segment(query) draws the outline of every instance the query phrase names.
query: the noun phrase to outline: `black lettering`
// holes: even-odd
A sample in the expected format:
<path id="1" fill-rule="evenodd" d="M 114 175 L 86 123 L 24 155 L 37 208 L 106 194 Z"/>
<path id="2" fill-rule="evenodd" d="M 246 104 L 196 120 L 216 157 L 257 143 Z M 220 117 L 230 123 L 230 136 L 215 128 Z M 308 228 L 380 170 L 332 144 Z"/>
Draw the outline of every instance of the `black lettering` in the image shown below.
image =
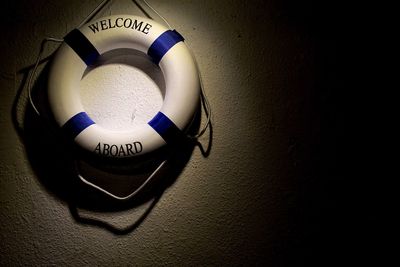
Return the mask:
<path id="1" fill-rule="evenodd" d="M 132 24 L 132 20 L 128 18 L 126 20 L 125 18 L 124 25 L 125 28 L 130 28 Z M 129 21 L 129 23 L 127 26 L 126 22 Z"/>
<path id="2" fill-rule="evenodd" d="M 135 154 L 132 150 L 133 147 L 132 144 L 126 144 L 127 155 L 133 154 L 131 155 Z"/>
<path id="3" fill-rule="evenodd" d="M 147 23 L 143 29 L 142 32 L 146 34 L 147 34 L 149 33 L 149 29 L 153 26 Z"/>
<path id="4" fill-rule="evenodd" d="M 113 25 L 112 26 L 111 19 L 108 19 L 109 25 L 110 30 L 111 29 L 116 27 L 115 24 Z"/>
<path id="5" fill-rule="evenodd" d="M 143 147 L 141 143 L 139 142 L 134 142 L 133 144 L 135 148 L 136 153 L 140 153 L 143 149 Z"/>
<path id="6" fill-rule="evenodd" d="M 102 144 L 99 142 L 96 146 L 94 150 L 94 153 L 105 156 L 120 157 L 124 157 L 137 154 L 137 153 L 141 153 L 143 150 L 143 145 L 139 142 L 128 143 L 128 144 L 118 146 L 114 144 L 111 145 L 106 143 Z"/>
<path id="7" fill-rule="evenodd" d="M 127 18 L 117 17 L 114 22 L 110 19 L 105 20 L 101 20 L 92 24 L 88 25 L 88 26 L 93 33 L 97 33 L 97 32 L 118 27 L 119 28 L 123 27 L 128 28 L 129 28 L 145 33 L 143 34 L 148 34 L 152 26 L 151 24 L 147 23 L 146 22 L 145 26 L 143 21 L 133 20 L 129 18 Z"/>
<path id="8" fill-rule="evenodd" d="M 124 145 L 120 145 L 119 151 L 118 154 L 119 157 L 124 156 L 126 156 L 123 146 Z"/>
<path id="9" fill-rule="evenodd" d="M 94 23 L 96 24 L 92 24 L 88 26 L 91 30 L 95 33 L 99 31 L 98 24 L 98 22 Z"/>
<path id="10" fill-rule="evenodd" d="M 112 146 L 111 144 L 110 151 L 110 155 L 112 156 L 116 156 L 118 153 L 118 147 L 117 146 L 113 144 Z M 115 152 L 116 153 L 113 152 L 114 150 Z"/>
<path id="11" fill-rule="evenodd" d="M 106 144 L 103 144 L 103 155 L 106 156 L 109 154 L 110 145 Z"/>
<path id="12" fill-rule="evenodd" d="M 101 146 L 100 142 L 99 142 L 94 151 L 94 152 L 98 152 L 96 153 L 101 154 Z"/>
<path id="13" fill-rule="evenodd" d="M 104 30 L 108 29 L 107 25 L 106 20 L 102 20 L 100 21 L 101 27 L 101 29 Z"/>
<path id="14" fill-rule="evenodd" d="M 120 27 L 124 26 L 122 24 L 118 24 L 118 21 L 121 20 L 122 22 L 123 18 L 120 18 L 120 17 L 116 19 L 115 24 L 116 26 L 120 28 Z"/>
<path id="15" fill-rule="evenodd" d="M 138 25 L 138 21 L 136 20 L 134 20 L 133 24 L 132 29 L 134 29 L 138 31 L 141 31 L 141 29 L 140 29 L 143 23 L 142 20 Z"/>

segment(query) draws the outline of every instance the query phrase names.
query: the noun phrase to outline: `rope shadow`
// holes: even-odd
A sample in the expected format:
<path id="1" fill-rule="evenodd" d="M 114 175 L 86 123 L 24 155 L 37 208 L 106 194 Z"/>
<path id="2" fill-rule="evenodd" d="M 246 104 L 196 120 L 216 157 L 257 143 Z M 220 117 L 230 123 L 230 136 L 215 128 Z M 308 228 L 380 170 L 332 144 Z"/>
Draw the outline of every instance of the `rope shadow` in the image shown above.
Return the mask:
<path id="1" fill-rule="evenodd" d="M 209 133 L 208 142 L 206 146 L 206 148 L 204 148 L 204 145 L 200 142 L 198 140 L 194 140 L 194 145 L 198 147 L 202 155 L 206 158 L 210 155 L 212 147 L 213 133 L 213 127 L 211 121 L 208 127 Z"/>
<path id="2" fill-rule="evenodd" d="M 77 177 L 73 162 L 79 157 L 102 170 L 102 160 L 95 159 L 88 157 L 69 141 L 65 139 L 58 129 L 54 127 L 54 122 L 47 101 L 47 88 L 46 84 L 49 68 L 47 64 L 33 86 L 32 95 L 39 108 L 42 116 L 37 116 L 32 106 L 26 106 L 22 127 L 18 119 L 19 101 L 28 80 L 31 65 L 19 71 L 23 74 L 22 83 L 18 89 L 11 113 L 13 124 L 20 138 L 25 145 L 27 156 L 34 172 L 45 189 L 52 194 L 68 203 L 70 212 L 75 221 L 82 224 L 88 224 L 104 228 L 116 234 L 127 234 L 137 228 L 146 218 L 161 197 L 166 188 L 173 184 L 189 160 L 195 146 L 198 146 L 203 156 L 207 157 L 211 151 L 212 143 L 212 127 L 210 123 L 209 141 L 206 150 L 198 140 L 183 142 L 179 148 L 169 148 L 166 154 L 163 148 L 160 154 L 164 157 L 168 155 L 169 168 L 165 169 L 164 177 L 156 177 L 137 198 L 122 203 L 117 203 L 91 188 L 82 185 Z M 105 212 L 112 212 L 130 209 L 153 199 L 150 205 L 140 217 L 128 227 L 121 229 L 101 220 L 79 216 L 78 206 L 89 210 L 97 210 Z M 78 27 L 93 18 L 110 1 L 106 0 L 101 2 Z M 197 132 L 200 126 L 200 112 L 197 112 L 195 118 L 190 127 L 189 134 Z M 136 1 L 132 2 L 147 16 L 151 18 L 148 12 Z M 143 2 L 167 24 L 163 17 L 146 2 Z M 39 64 L 46 62 L 48 58 L 40 60 Z M 144 168 L 136 168 L 136 172 Z M 122 170 L 127 171 L 126 165 Z M 146 168 L 155 166 L 150 164 Z M 115 167 L 110 171 L 116 171 Z M 201 110 L 201 104 L 198 109 Z"/>
<path id="3" fill-rule="evenodd" d="M 136 229 L 146 218 L 156 205 L 166 188 L 173 184 L 189 160 L 196 144 L 192 142 L 185 142 L 180 147 L 170 148 L 166 151 L 156 152 L 162 155 L 169 155 L 168 166 L 162 171 L 163 175 L 157 177 L 134 199 L 123 202 L 119 202 L 82 184 L 75 174 L 74 161 L 77 157 L 85 159 L 86 155 L 74 146 L 70 141 L 66 140 L 55 124 L 51 114 L 47 99 L 47 83 L 49 72 L 49 65 L 46 65 L 33 85 L 32 92 L 33 101 L 39 105 L 42 116 L 38 117 L 30 105 L 24 106 L 24 115 L 22 124 L 18 118 L 18 113 L 21 109 L 20 100 L 29 76 L 29 68 L 25 68 L 19 72 L 24 75 L 17 91 L 11 112 L 12 120 L 16 130 L 25 147 L 28 159 L 36 176 L 45 190 L 58 199 L 67 203 L 72 217 L 77 223 L 93 225 L 102 228 L 119 235 L 130 233 Z M 131 210 L 150 201 L 151 203 L 142 215 L 129 226 L 121 229 L 105 221 L 94 218 L 80 216 L 79 209 L 84 209 L 88 211 L 98 211 L 106 213 Z M 198 131 L 200 120 L 198 114 L 190 128 L 191 133 Z M 156 163 L 152 162 L 144 168 L 133 168 L 134 171 L 146 171 Z M 122 168 L 122 172 L 127 175 L 126 170 Z"/>
<path id="4" fill-rule="evenodd" d="M 147 217 L 151 212 L 161 197 L 162 194 L 156 196 L 149 206 L 142 215 L 140 215 L 138 219 L 128 226 L 123 228 L 119 228 L 105 221 L 80 215 L 78 209 L 75 205 L 68 205 L 71 216 L 73 217 L 75 221 L 81 224 L 90 225 L 108 230 L 110 232 L 116 235 L 124 235 L 128 234 L 133 231 L 144 222 Z"/>

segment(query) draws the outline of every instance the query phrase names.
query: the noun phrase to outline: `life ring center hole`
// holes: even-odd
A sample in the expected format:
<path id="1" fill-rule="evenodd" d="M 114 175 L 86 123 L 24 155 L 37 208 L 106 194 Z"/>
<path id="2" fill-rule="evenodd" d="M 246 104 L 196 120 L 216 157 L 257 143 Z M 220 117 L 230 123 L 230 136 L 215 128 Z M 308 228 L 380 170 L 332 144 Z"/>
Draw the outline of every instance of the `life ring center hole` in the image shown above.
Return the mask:
<path id="1" fill-rule="evenodd" d="M 161 108 L 165 92 L 165 85 L 162 73 L 158 66 L 152 63 L 147 56 L 138 52 L 127 51 L 122 50 L 108 52 L 102 55 L 100 64 L 93 68 L 86 70 L 80 83 L 80 92 L 82 104 L 85 110 L 88 114 L 98 125 L 111 130 L 131 130 L 136 126 L 148 123 L 157 113 Z"/>

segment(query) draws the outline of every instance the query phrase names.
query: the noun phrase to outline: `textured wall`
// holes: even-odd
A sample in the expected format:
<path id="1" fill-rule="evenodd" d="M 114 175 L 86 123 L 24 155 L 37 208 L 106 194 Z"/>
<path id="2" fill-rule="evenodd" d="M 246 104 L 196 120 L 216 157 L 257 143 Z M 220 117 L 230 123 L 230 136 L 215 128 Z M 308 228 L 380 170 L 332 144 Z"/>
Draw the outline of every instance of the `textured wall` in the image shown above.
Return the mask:
<path id="1" fill-rule="evenodd" d="M 317 6 L 310 1 L 299 4 L 284 1 L 149 1 L 184 35 L 197 57 L 213 112 L 212 147 L 208 157 L 204 157 L 198 146 L 185 148 L 183 155 L 176 156 L 169 170 L 139 200 L 119 205 L 82 186 L 71 173 L 69 150 L 61 147 L 47 125 L 35 116 L 26 103 L 27 92 L 21 90 L 26 81 L 26 68 L 34 62 L 41 40 L 45 36 L 62 37 L 82 20 L 99 1 L 19 1 L 2 20 L 2 25 L 8 25 L 0 41 L 1 64 L 0 81 L 0 266 L 29 265 L 113 266 L 142 265 L 150 266 L 239 265 L 292 266 L 334 263 L 348 252 L 346 246 L 337 246 L 345 235 L 340 229 L 346 229 L 339 212 L 342 203 L 336 195 L 343 181 L 336 169 L 337 137 L 341 128 L 336 93 L 340 88 L 335 67 L 337 38 L 332 15 L 325 6 Z M 87 104 L 95 110 L 108 96 L 107 87 L 118 89 L 117 83 L 140 82 L 155 89 L 155 83 L 125 66 L 123 72 L 133 80 L 120 79 L 96 92 L 96 84 L 103 74 L 89 78 Z M 129 103 L 135 96 L 125 99 L 115 96 L 123 113 L 115 112 L 115 103 L 98 116 L 106 124 L 125 119 L 130 116 Z M 115 1 L 102 14 L 142 14 L 128 1 Z M 121 66 L 109 65 L 106 71 L 116 74 Z M 211 135 L 207 134 L 199 140 L 206 148 Z M 42 69 L 39 79 L 46 80 L 46 68 Z M 48 56 L 57 46 L 51 45 L 45 51 Z M 37 92 L 42 86 L 38 80 L 36 86 Z M 153 90 L 154 97 L 160 97 L 159 92 Z M 127 183 L 122 179 L 116 178 L 116 182 Z M 150 73 L 157 75 L 157 70 L 151 69 Z M 95 92 L 100 98 L 90 98 Z"/>

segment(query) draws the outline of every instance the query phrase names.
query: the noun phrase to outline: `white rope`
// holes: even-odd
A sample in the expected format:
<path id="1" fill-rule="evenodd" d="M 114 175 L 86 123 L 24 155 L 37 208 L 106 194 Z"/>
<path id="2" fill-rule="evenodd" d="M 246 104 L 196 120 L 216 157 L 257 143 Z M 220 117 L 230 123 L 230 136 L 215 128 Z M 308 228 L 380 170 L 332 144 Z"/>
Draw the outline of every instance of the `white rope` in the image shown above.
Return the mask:
<path id="1" fill-rule="evenodd" d="M 103 0 L 96 8 L 92 10 L 92 12 L 76 27 L 79 28 L 81 27 L 88 22 L 102 9 L 112 0 Z"/>
<path id="2" fill-rule="evenodd" d="M 201 101 L 207 118 L 205 124 L 197 134 L 193 135 L 187 135 L 188 138 L 193 139 L 197 139 L 204 134 L 211 123 L 211 107 L 210 105 L 204 89 L 204 85 L 199 67 L 199 65 L 193 52 L 189 45 L 188 45 L 186 41 L 186 45 L 187 45 L 197 68 L 200 85 L 201 93 Z M 36 114 L 40 117 L 40 113 L 33 101 L 32 96 L 32 82 L 36 74 L 38 66 L 42 58 L 44 47 L 47 42 L 56 42 L 61 43 L 65 40 L 51 37 L 45 37 L 42 41 L 38 55 L 33 69 L 29 77 L 27 87 L 28 85 L 28 95 L 29 101 Z M 104 0 L 78 25 L 78 29 L 89 21 L 102 9 L 112 1 L 110 0 Z M 149 4 L 146 0 L 141 1 L 154 13 L 171 29 L 173 29 L 166 19 Z M 151 19 L 154 19 L 146 12 L 142 12 Z M 140 8 L 142 6 L 136 1 L 138 0 L 133 0 Z"/>
<path id="3" fill-rule="evenodd" d="M 123 197 L 118 196 L 95 184 L 89 181 L 80 174 L 78 164 L 77 166 L 77 161 L 75 161 L 75 167 L 77 176 L 79 177 L 82 182 L 105 194 L 115 199 L 123 201 L 128 200 L 132 198 L 141 192 L 146 185 L 150 182 L 161 169 L 165 164 L 168 160 L 163 160 L 159 165 L 149 176 L 135 191 L 128 195 Z"/>
<path id="4" fill-rule="evenodd" d="M 203 135 L 204 134 L 211 123 L 211 107 L 205 92 L 204 85 L 202 77 L 200 70 L 199 65 L 193 52 L 191 48 L 187 42 L 184 43 L 188 46 L 188 47 L 197 68 L 200 85 L 201 93 L 201 101 L 207 117 L 206 122 L 202 128 L 197 134 L 193 135 L 187 135 L 188 138 L 193 139 L 197 139 Z M 149 4 L 146 0 L 142 0 L 142 2 L 160 18 L 169 28 L 170 29 L 172 29 L 171 25 L 170 25 L 166 19 Z M 150 15 L 146 14 L 150 19 L 153 19 Z M 133 0 L 138 6 L 137 0 Z"/>
<path id="5" fill-rule="evenodd" d="M 190 53 L 192 54 L 192 59 L 193 57 L 197 70 L 198 68 L 198 75 L 200 84 L 201 94 L 201 100 L 207 119 L 205 124 L 201 130 L 195 135 L 192 136 L 190 135 L 187 136 L 191 139 L 197 139 L 203 135 L 204 134 L 211 123 L 211 107 L 205 92 L 201 73 L 199 70 L 199 66 L 197 61 L 192 50 L 188 44 L 186 44 L 189 48 Z"/>
<path id="6" fill-rule="evenodd" d="M 124 197 L 117 196 L 103 188 L 90 182 L 81 175 L 76 161 L 75 162 L 75 166 L 77 175 L 82 182 L 115 199 L 124 201 L 132 198 L 138 194 L 153 178 L 165 164 L 168 160 L 164 160 L 134 192 Z M 47 37 L 42 40 L 39 52 L 33 69 L 29 77 L 27 85 L 28 89 L 28 95 L 29 101 L 36 114 L 41 117 L 41 115 L 32 98 L 32 82 L 36 74 L 39 63 L 40 63 L 45 46 L 49 42 L 61 43 L 65 40 L 51 37 Z M 187 137 L 191 139 L 196 139 L 204 134 L 211 123 L 211 107 L 205 93 L 202 77 L 199 70 L 199 66 L 194 54 L 187 43 L 186 43 L 193 58 L 198 71 L 201 93 L 201 101 L 207 117 L 206 123 L 200 131 L 195 135 Z M 76 27 L 79 28 L 88 22 L 102 9 L 112 0 L 104 0 Z M 172 28 L 165 18 L 150 5 L 146 0 L 141 1 L 154 13 L 171 29 Z M 150 15 L 145 12 L 142 12 L 151 19 L 153 19 Z M 140 8 L 142 6 L 135 0 L 133 0 Z"/>
<path id="7" fill-rule="evenodd" d="M 146 0 L 142 0 L 146 6 L 152 10 L 159 18 L 161 18 L 162 21 L 167 25 L 169 29 L 172 29 L 171 25 L 168 22 L 165 18 L 150 5 Z M 149 18 L 153 19 L 152 17 Z M 137 1 L 135 0 L 134 0 L 135 2 Z"/>
<path id="8" fill-rule="evenodd" d="M 27 85 L 28 89 L 28 97 L 31 105 L 37 115 L 40 116 L 40 113 L 37 108 L 33 101 L 32 96 L 32 81 L 37 71 L 38 66 L 42 57 L 45 45 L 48 42 L 56 42 L 60 43 L 63 42 L 63 39 L 59 39 L 50 37 L 47 37 L 42 40 L 39 52 L 33 69 L 29 77 Z"/>
<path id="9" fill-rule="evenodd" d="M 54 42 L 61 43 L 65 40 L 58 38 L 50 37 L 46 37 L 42 40 L 40 48 L 34 67 L 29 76 L 27 85 L 28 89 L 28 98 L 31 105 L 33 109 L 38 116 L 42 116 L 34 103 L 34 102 L 32 98 L 32 82 L 36 75 L 37 69 L 40 62 L 41 61 L 45 46 L 48 42 Z M 85 24 L 95 15 L 107 4 L 111 1 L 109 0 L 103 0 L 78 26 L 78 28 Z"/>

